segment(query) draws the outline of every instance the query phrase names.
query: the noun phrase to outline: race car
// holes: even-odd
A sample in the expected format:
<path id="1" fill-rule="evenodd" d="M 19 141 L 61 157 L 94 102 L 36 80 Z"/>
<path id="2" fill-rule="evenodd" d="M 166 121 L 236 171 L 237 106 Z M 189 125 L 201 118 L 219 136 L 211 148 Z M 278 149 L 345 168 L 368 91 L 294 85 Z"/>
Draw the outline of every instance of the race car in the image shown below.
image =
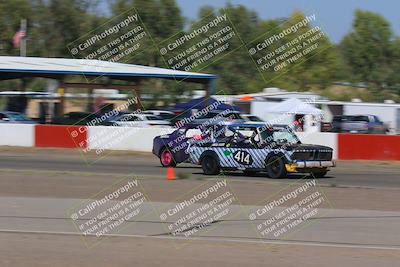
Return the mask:
<path id="1" fill-rule="evenodd" d="M 194 143 L 188 148 L 189 156 L 189 162 L 202 166 L 204 174 L 209 175 L 216 175 L 223 171 L 231 171 L 240 170 L 249 175 L 259 172 L 267 172 L 268 176 L 272 178 L 283 178 L 289 173 L 309 173 L 316 177 L 322 177 L 326 175 L 330 167 L 334 167 L 335 163 L 332 159 L 333 149 L 329 147 L 317 145 L 302 144 L 293 131 L 288 127 L 283 126 L 277 127 L 272 127 L 265 124 L 239 124 L 235 125 L 226 126 L 225 133 L 212 142 Z"/>
<path id="2" fill-rule="evenodd" d="M 221 133 L 222 126 L 218 124 L 200 124 L 192 123 L 190 124 L 186 124 L 171 133 L 158 136 L 153 139 L 153 146 L 152 153 L 158 157 L 162 166 L 165 167 L 174 167 L 178 164 L 189 160 L 189 155 L 187 150 L 190 144 L 197 142 L 203 143 L 215 140 L 216 134 Z"/>

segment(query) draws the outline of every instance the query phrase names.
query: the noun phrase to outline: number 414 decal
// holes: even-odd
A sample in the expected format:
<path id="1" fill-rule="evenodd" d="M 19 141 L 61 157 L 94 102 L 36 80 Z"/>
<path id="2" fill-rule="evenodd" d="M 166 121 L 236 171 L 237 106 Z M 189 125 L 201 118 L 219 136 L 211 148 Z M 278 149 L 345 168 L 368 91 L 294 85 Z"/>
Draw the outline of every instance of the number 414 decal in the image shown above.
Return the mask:
<path id="1" fill-rule="evenodd" d="M 233 155 L 234 160 L 239 163 L 245 165 L 251 165 L 253 162 L 253 160 L 250 154 L 246 151 L 237 150 Z"/>

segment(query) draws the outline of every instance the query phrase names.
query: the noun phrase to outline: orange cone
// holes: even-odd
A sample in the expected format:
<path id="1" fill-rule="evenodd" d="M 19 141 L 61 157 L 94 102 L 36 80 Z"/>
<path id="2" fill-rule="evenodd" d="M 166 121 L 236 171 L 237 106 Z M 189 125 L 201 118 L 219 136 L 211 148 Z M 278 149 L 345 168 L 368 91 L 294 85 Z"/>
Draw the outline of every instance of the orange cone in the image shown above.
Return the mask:
<path id="1" fill-rule="evenodd" d="M 167 170 L 167 174 L 166 176 L 167 180 L 175 180 L 176 176 L 175 175 L 174 168 L 170 167 L 168 167 Z"/>

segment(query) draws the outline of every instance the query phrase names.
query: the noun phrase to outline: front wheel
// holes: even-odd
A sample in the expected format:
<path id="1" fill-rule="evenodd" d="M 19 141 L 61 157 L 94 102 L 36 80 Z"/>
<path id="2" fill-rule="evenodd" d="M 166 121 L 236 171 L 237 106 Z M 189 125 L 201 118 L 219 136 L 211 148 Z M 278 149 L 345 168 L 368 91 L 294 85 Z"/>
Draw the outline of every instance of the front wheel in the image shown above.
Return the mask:
<path id="1" fill-rule="evenodd" d="M 202 159 L 201 164 L 204 174 L 209 175 L 216 175 L 220 173 L 220 169 L 219 165 L 217 161 L 214 157 L 208 156 L 206 156 Z"/>
<path id="2" fill-rule="evenodd" d="M 275 155 L 277 156 L 271 156 L 266 162 L 266 169 L 269 177 L 272 178 L 276 179 L 277 178 L 281 178 L 285 177 L 287 173 L 286 170 L 285 164 L 281 156 Z"/>
<path id="3" fill-rule="evenodd" d="M 168 148 L 163 148 L 160 154 L 160 162 L 163 167 L 174 167 L 176 166 L 176 162 L 174 161 L 172 153 Z"/>

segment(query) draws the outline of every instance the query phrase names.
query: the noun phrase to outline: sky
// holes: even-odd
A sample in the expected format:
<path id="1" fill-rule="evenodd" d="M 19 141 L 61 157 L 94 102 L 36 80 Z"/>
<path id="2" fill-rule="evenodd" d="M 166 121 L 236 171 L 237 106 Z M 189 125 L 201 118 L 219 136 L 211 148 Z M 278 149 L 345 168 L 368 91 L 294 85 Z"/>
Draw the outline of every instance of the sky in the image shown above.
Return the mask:
<path id="1" fill-rule="evenodd" d="M 265 19 L 269 19 L 286 17 L 291 14 L 294 10 L 300 10 L 308 14 L 316 13 L 318 21 L 317 25 L 322 27 L 324 31 L 329 37 L 331 41 L 338 43 L 351 29 L 355 10 L 358 9 L 370 11 L 377 13 L 385 17 L 390 23 L 395 34 L 400 37 L 400 0 L 338 0 L 334 1 L 330 0 L 277 0 L 273 1 L 269 0 L 230 0 L 231 4 L 241 4 L 252 10 L 257 12 L 260 18 Z M 184 16 L 190 19 L 195 19 L 201 6 L 207 5 L 215 7 L 223 7 L 229 1 L 225 0 L 176 0 L 180 6 Z"/>
<path id="2" fill-rule="evenodd" d="M 355 10 L 360 9 L 366 11 L 370 11 L 381 15 L 390 22 L 393 31 L 395 35 L 400 36 L 400 0 L 274 0 L 276 1 L 268 0 L 176 0 L 181 8 L 184 17 L 190 20 L 196 19 L 199 10 L 202 6 L 223 7 L 229 2 L 235 5 L 244 5 L 249 9 L 257 12 L 260 18 L 265 19 L 272 19 L 288 17 L 294 10 L 298 10 L 302 11 L 306 14 L 315 14 L 317 18 L 316 25 L 320 26 L 333 43 L 339 43 L 344 36 L 351 30 Z M 107 1 L 103 0 L 102 6 L 101 10 L 108 9 Z"/>

